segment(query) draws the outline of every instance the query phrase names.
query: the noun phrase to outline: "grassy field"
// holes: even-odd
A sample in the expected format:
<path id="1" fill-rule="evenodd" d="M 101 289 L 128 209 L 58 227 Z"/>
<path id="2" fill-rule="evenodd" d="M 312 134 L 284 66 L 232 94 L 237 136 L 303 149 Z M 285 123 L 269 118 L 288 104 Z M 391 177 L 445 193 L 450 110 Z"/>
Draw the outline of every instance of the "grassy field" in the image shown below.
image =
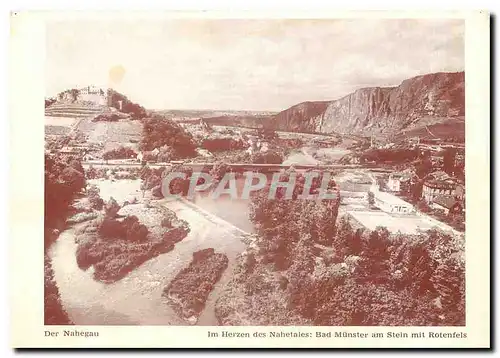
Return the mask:
<path id="1" fill-rule="evenodd" d="M 140 189 L 141 181 L 140 179 L 134 180 L 117 180 L 115 181 L 100 179 L 87 180 L 87 185 L 96 185 L 99 189 L 101 198 L 106 201 L 113 197 L 117 201 L 119 205 L 123 205 L 124 201 L 131 201 L 135 197 L 139 202 L 142 198 L 142 193 Z"/>
<path id="2" fill-rule="evenodd" d="M 89 143 L 104 143 L 104 150 L 107 151 L 123 146 L 130 147 L 137 151 L 138 149 L 138 143 L 140 139 L 142 130 L 142 123 L 138 121 L 123 120 L 116 122 L 92 122 L 89 124 L 82 125 L 79 129 L 89 136 Z"/>

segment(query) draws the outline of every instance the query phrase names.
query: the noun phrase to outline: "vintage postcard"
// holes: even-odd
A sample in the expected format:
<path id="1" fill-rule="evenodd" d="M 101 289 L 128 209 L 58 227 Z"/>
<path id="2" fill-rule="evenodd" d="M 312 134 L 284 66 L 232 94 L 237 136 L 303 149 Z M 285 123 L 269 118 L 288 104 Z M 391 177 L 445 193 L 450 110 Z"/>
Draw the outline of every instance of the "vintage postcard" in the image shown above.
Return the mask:
<path id="1" fill-rule="evenodd" d="M 486 12 L 323 12 L 319 13 L 193 12 L 27 12 L 11 13 L 10 81 L 11 167 L 11 330 L 13 347 L 43 347 L 192 348 L 207 347 L 416 348 L 486 348 L 490 347 L 489 116 L 489 16 Z"/>

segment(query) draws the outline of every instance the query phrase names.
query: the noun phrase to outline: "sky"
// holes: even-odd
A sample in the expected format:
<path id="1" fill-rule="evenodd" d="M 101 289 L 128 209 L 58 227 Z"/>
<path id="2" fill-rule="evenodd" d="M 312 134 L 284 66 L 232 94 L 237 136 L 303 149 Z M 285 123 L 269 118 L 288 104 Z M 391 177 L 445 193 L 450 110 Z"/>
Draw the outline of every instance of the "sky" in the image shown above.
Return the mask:
<path id="1" fill-rule="evenodd" d="M 359 88 L 379 86 L 397 86 L 405 79 L 419 75 L 436 72 L 464 71 L 464 21 L 449 19 L 335 19 L 298 20 L 282 19 L 171 19 L 123 20 L 90 20 L 53 21 L 47 24 L 46 41 L 46 96 L 52 96 L 65 89 L 94 85 L 114 88 L 148 109 L 210 109 L 280 111 L 303 101 L 332 100 L 342 97 Z"/>

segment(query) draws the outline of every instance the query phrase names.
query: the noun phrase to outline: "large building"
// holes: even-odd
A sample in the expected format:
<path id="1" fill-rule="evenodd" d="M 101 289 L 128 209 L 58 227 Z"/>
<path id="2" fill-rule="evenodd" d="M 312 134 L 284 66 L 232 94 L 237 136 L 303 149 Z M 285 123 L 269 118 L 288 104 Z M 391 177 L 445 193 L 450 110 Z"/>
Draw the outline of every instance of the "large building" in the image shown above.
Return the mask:
<path id="1" fill-rule="evenodd" d="M 377 190 L 373 190 L 374 198 L 374 205 L 383 211 L 388 213 L 399 214 L 410 214 L 415 211 L 413 205 L 390 193 L 384 192 Z"/>
<path id="2" fill-rule="evenodd" d="M 430 174 L 427 176 L 423 184 L 422 195 L 425 200 L 428 204 L 432 203 L 436 197 L 441 195 L 452 196 L 459 185 L 456 180 L 448 175 L 442 171 L 438 171 Z"/>
<path id="3" fill-rule="evenodd" d="M 108 97 L 107 90 L 94 86 L 86 86 L 79 90 L 78 100 L 80 101 L 91 102 L 98 105 L 108 105 Z"/>
<path id="4" fill-rule="evenodd" d="M 463 212 L 463 202 L 453 196 L 445 195 L 440 195 L 436 197 L 431 205 L 432 208 L 441 210 L 447 215 L 450 213 L 454 214 L 458 214 Z"/>

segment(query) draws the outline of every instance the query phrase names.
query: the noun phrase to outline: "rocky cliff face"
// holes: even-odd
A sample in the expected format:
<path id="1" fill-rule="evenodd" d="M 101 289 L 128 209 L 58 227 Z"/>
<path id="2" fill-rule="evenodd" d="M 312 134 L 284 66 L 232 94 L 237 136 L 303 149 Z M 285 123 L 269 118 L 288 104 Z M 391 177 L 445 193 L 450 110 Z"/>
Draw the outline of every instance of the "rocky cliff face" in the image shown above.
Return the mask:
<path id="1" fill-rule="evenodd" d="M 378 87 L 360 89 L 340 99 L 327 102 L 305 102 L 292 107 L 276 115 L 272 120 L 276 129 L 283 130 L 330 133 L 379 134 L 396 133 L 430 124 L 434 124 L 464 116 L 465 106 L 464 72 L 456 73 L 438 73 L 419 76 L 403 81 L 398 87 L 382 88 Z"/>
<path id="2" fill-rule="evenodd" d="M 271 120 L 277 130 L 291 131 L 314 132 L 318 130 L 321 126 L 321 122 L 328 107 L 331 102 L 329 101 L 325 101 L 321 102 L 304 102 L 296 105 L 286 110 L 279 113 L 273 118 Z"/>

